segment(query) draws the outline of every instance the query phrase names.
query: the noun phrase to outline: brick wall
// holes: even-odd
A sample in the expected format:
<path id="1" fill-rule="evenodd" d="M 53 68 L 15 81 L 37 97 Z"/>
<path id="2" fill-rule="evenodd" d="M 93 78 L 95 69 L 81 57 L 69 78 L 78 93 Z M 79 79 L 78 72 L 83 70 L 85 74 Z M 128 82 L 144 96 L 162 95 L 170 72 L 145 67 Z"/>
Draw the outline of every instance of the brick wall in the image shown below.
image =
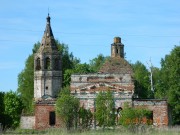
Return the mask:
<path id="1" fill-rule="evenodd" d="M 57 114 L 55 120 L 55 125 L 53 126 L 50 125 L 50 112 L 56 111 L 55 110 L 55 104 L 36 104 L 35 109 L 35 129 L 44 129 L 56 127 L 60 127 L 61 126 L 60 121 L 60 120 L 57 116 Z"/>
<path id="2" fill-rule="evenodd" d="M 166 100 L 150 99 L 145 99 L 143 100 L 137 99 L 133 101 L 133 106 L 136 108 L 143 108 L 153 111 L 153 125 L 160 127 L 164 126 L 168 126 L 170 124 L 169 121 L 170 121 L 169 114 L 168 104 Z"/>

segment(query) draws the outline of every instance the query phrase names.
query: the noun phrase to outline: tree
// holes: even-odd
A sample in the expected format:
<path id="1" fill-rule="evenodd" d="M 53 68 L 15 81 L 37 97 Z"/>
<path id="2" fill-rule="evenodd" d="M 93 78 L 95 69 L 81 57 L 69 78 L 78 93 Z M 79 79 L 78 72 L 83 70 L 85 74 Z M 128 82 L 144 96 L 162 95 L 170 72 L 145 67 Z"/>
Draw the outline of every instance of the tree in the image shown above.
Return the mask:
<path id="1" fill-rule="evenodd" d="M 69 130 L 73 127 L 77 127 L 77 122 L 79 106 L 79 100 L 70 94 L 70 88 L 68 87 L 64 87 L 61 91 L 58 98 L 56 102 L 56 111 L 57 115 L 61 118 L 65 125 L 67 129 L 68 130 Z"/>
<path id="2" fill-rule="evenodd" d="M 91 73 L 98 72 L 100 68 L 105 61 L 108 57 L 105 57 L 101 54 L 96 57 L 98 58 L 95 58 L 91 60 L 90 59 L 90 64 L 84 63 L 80 63 L 80 60 L 76 58 L 74 59 L 73 58 L 73 57 L 70 58 L 74 60 L 72 61 L 73 62 L 68 62 L 68 60 L 65 62 L 68 63 L 72 63 L 70 64 L 71 66 L 67 68 L 65 68 L 65 69 L 63 73 L 64 73 L 63 76 L 63 86 L 67 86 L 70 85 L 71 77 L 72 74 L 77 73 Z M 68 56 L 67 52 L 64 53 L 66 54 L 65 57 L 64 57 L 66 60 L 66 56 L 68 58 L 67 56 Z M 65 64 L 63 63 L 63 65 L 67 65 Z M 69 56 L 71 56 L 70 54 Z"/>
<path id="3" fill-rule="evenodd" d="M 22 96 L 23 103 L 25 107 L 24 110 L 26 111 L 23 113 L 28 113 L 32 114 L 33 110 L 32 106 L 34 93 L 34 81 L 33 83 L 34 75 L 34 64 L 33 59 L 34 59 L 33 55 L 30 55 L 26 61 L 26 66 L 24 70 L 18 75 L 18 90 L 17 90 L 20 94 L 21 92 L 21 98 Z"/>
<path id="4" fill-rule="evenodd" d="M 73 56 L 72 51 L 70 54 L 69 51 L 68 45 L 67 45 L 63 43 L 62 44 L 57 40 L 56 39 L 56 43 L 58 47 L 58 51 L 62 54 L 62 64 L 63 62 L 62 70 L 64 74 L 65 70 L 70 69 L 74 69 L 75 65 L 80 63 L 80 60 Z"/>
<path id="5" fill-rule="evenodd" d="M 4 99 L 5 93 L 4 92 L 0 92 L 0 111 L 1 109 L 0 114 L 0 122 L 4 127 L 5 123 L 5 119 L 4 110 L 5 110 Z M 0 126 L 0 128 L 1 128 L 1 127 Z"/>
<path id="6" fill-rule="evenodd" d="M 64 73 L 64 81 L 63 79 L 64 86 L 69 86 L 71 81 L 71 75 L 75 73 L 82 74 L 80 73 L 84 74 L 82 73 L 88 73 L 92 72 L 90 69 L 90 68 L 89 64 L 83 63 L 85 64 L 77 63 L 75 64 L 73 69 L 66 69 Z"/>
<path id="7" fill-rule="evenodd" d="M 5 106 L 4 110 L 4 114 L 6 121 L 6 128 L 14 128 L 18 127 L 18 126 L 20 122 L 20 118 L 23 107 L 23 106 L 20 96 L 16 93 L 18 92 L 9 91 L 11 92 L 7 92 L 4 97 L 4 106 Z"/>
<path id="8" fill-rule="evenodd" d="M 138 61 L 134 64 L 132 64 L 133 69 L 134 73 L 134 80 L 135 90 L 135 94 L 138 95 L 139 98 L 152 98 L 153 96 L 153 94 L 150 88 L 150 82 L 149 75 L 150 75 L 145 65 L 144 65 L 139 61 Z"/>
<path id="9" fill-rule="evenodd" d="M 90 67 L 88 64 L 84 63 L 85 64 L 76 64 L 74 69 L 74 73 L 78 73 L 82 74 L 89 73 L 91 72 Z"/>
<path id="10" fill-rule="evenodd" d="M 154 94 L 155 98 L 163 99 L 167 99 L 167 95 L 166 91 L 163 90 L 167 88 L 165 88 L 166 86 L 166 84 L 164 84 L 163 78 L 165 78 L 163 77 L 167 75 L 163 74 L 162 73 L 161 69 L 157 68 L 153 68 L 153 74 L 154 88 L 155 89 Z"/>
<path id="11" fill-rule="evenodd" d="M 114 99 L 112 94 L 113 93 L 108 90 L 109 91 L 103 92 L 101 90 L 97 96 L 95 101 L 96 105 L 96 110 L 95 115 L 96 119 L 98 122 L 98 126 L 103 127 L 104 130 L 106 126 L 107 127 L 114 126 L 115 124 L 115 106 Z"/>
<path id="12" fill-rule="evenodd" d="M 90 61 L 90 70 L 94 72 L 98 72 L 100 68 L 104 63 L 106 60 L 107 59 L 110 57 L 106 57 L 101 54 L 100 53 L 97 57 L 91 60 Z"/>
<path id="13" fill-rule="evenodd" d="M 27 114 L 32 114 L 34 110 L 33 109 L 33 105 L 34 89 L 34 53 L 36 53 L 40 45 L 39 41 L 38 43 L 34 44 L 34 47 L 32 51 L 33 51 L 33 54 L 29 55 L 29 56 L 26 61 L 25 63 L 25 67 L 22 72 L 18 75 L 18 87 L 17 91 L 21 94 L 22 101 L 24 105 L 24 113 Z"/>
<path id="14" fill-rule="evenodd" d="M 164 59 L 161 60 L 161 64 L 160 75 L 161 77 L 159 81 L 159 85 L 160 89 L 157 89 L 156 96 L 158 97 L 162 97 L 167 98 L 170 105 L 172 109 L 172 113 L 173 121 L 174 124 L 180 124 L 180 87 L 180 46 L 175 46 L 174 48 L 169 55 L 166 55 Z"/>
<path id="15" fill-rule="evenodd" d="M 74 70 L 72 69 L 66 69 L 63 75 L 64 76 L 63 79 L 63 86 L 65 87 L 70 85 L 71 80 L 71 76 L 74 72 Z"/>
<path id="16" fill-rule="evenodd" d="M 0 116 L 1 116 L 4 110 L 4 95 L 6 94 L 4 92 L 0 92 L 0 109 L 1 111 L 0 111 Z M 0 118 L 2 118 L 0 117 Z M 0 123 L 1 123 L 1 122 Z"/>
<path id="17" fill-rule="evenodd" d="M 92 126 L 93 115 L 90 109 L 86 110 L 84 107 L 80 107 L 78 114 L 79 115 L 78 120 L 78 127 L 82 130 L 86 130 L 90 129 L 91 124 Z"/>

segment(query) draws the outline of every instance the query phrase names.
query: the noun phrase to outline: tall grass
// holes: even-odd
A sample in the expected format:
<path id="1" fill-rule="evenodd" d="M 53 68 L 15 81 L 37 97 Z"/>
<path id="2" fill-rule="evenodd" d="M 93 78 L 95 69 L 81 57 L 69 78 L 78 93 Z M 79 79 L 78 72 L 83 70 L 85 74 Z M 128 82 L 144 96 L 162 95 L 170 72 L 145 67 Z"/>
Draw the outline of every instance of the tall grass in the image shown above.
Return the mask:
<path id="1" fill-rule="evenodd" d="M 77 131 L 71 130 L 73 131 L 67 131 L 64 129 L 55 129 L 57 128 L 49 129 L 44 131 L 30 130 L 17 130 L 10 132 L 3 133 L 9 135 L 19 134 L 26 135 L 26 134 L 30 135 L 34 135 L 38 134 L 38 135 L 42 134 L 49 135 L 180 135 L 180 127 L 165 128 L 155 129 L 154 128 L 150 130 L 146 127 L 147 129 L 144 131 L 143 132 L 139 131 L 135 133 L 136 132 L 129 131 L 129 129 L 121 127 L 120 128 L 112 129 L 108 129 L 104 130 L 100 129 L 96 130 L 92 130 L 81 132 L 83 131 Z"/>
<path id="2" fill-rule="evenodd" d="M 45 134 L 52 135 L 180 135 L 180 127 L 172 128 L 159 128 L 161 129 L 155 128 L 157 129 L 153 128 L 146 127 L 145 131 L 141 132 L 142 131 L 135 132 L 137 133 L 130 131 L 129 130 L 129 129 L 122 127 L 114 129 L 108 129 L 104 130 L 100 129 L 96 130 L 91 130 L 82 132 L 80 131 L 68 131 L 61 129 L 48 129 Z"/>

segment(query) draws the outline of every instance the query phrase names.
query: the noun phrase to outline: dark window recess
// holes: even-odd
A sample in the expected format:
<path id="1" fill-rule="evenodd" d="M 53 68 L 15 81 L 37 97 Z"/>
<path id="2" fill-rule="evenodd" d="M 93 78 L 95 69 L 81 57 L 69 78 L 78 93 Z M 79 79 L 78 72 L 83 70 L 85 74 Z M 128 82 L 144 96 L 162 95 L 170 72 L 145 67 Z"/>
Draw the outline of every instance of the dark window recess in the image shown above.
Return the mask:
<path id="1" fill-rule="evenodd" d="M 118 53 L 118 49 L 117 48 L 116 53 Z"/>
<path id="2" fill-rule="evenodd" d="M 46 90 L 48 90 L 48 87 L 46 85 Z"/>
<path id="3" fill-rule="evenodd" d="M 59 59 L 57 57 L 54 61 L 54 68 L 55 70 L 59 70 Z"/>
<path id="4" fill-rule="evenodd" d="M 45 69 L 50 70 L 50 58 L 46 58 L 45 61 Z"/>
<path id="5" fill-rule="evenodd" d="M 54 126 L 55 124 L 55 112 L 50 112 L 49 115 L 50 115 L 49 118 L 49 125 Z"/>
<path id="6" fill-rule="evenodd" d="M 153 112 L 152 110 L 150 114 L 148 114 L 147 118 L 153 120 Z"/>
<path id="7" fill-rule="evenodd" d="M 40 58 L 37 58 L 36 63 L 36 70 L 40 70 L 41 68 L 40 62 Z"/>

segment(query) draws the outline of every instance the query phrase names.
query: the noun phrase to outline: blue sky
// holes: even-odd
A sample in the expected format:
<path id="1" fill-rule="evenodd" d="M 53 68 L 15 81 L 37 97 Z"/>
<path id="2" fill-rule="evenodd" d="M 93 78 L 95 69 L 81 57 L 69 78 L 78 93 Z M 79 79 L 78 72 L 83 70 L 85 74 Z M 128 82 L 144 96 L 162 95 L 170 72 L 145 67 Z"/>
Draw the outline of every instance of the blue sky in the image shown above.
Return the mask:
<path id="1" fill-rule="evenodd" d="M 80 58 L 82 63 L 87 62 L 101 53 L 105 56 L 110 56 L 110 44 L 112 43 L 115 36 L 120 36 L 124 45 L 125 45 L 126 59 L 134 63 L 138 60 L 147 65 L 146 63 L 151 57 L 152 64 L 157 67 L 160 67 L 160 60 L 174 48 L 174 45 L 180 45 L 180 0 L 153 0 L 149 1 L 141 0 L 25 0 L 1 0 L 0 5 L 0 76 L 0 91 L 17 90 L 17 79 L 18 75 L 23 69 L 25 65 L 25 61 L 32 52 L 33 44 L 41 40 L 46 23 L 46 19 L 48 12 L 48 7 L 51 18 L 51 25 L 55 38 L 69 46 L 69 51 L 73 53 L 75 57 Z"/>

